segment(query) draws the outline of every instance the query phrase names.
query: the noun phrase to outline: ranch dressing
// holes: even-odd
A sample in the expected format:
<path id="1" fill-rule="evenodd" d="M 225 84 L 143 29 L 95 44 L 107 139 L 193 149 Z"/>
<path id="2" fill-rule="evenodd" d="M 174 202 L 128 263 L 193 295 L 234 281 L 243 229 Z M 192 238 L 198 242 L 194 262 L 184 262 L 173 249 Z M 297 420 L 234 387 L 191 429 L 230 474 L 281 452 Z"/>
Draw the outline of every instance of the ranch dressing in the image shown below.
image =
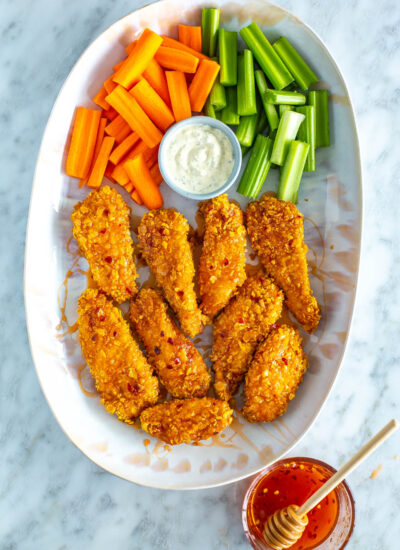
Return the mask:
<path id="1" fill-rule="evenodd" d="M 177 186 L 187 191 L 198 194 L 208 193 L 216 190 L 223 186 L 229 178 L 234 165 L 234 157 L 233 148 L 227 136 L 220 130 L 205 124 L 194 124 L 182 128 L 174 133 L 169 142 L 165 152 L 166 169 L 170 177 Z"/>

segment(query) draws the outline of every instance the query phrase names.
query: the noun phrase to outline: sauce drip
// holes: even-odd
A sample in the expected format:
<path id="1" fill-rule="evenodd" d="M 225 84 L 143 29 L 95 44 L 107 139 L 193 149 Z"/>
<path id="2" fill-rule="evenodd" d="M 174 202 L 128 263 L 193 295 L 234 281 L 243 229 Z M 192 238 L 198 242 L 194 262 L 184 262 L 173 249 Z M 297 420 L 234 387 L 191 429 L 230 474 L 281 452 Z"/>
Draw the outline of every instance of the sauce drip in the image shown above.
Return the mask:
<path id="1" fill-rule="evenodd" d="M 259 539 L 263 541 L 262 532 L 266 519 L 276 511 L 292 504 L 302 505 L 315 491 L 327 481 L 331 475 L 322 465 L 305 462 L 292 462 L 281 465 L 271 471 L 259 481 L 249 500 L 247 511 L 247 519 L 250 531 Z M 338 514 L 338 500 L 335 491 L 332 491 L 323 501 L 309 512 L 308 517 L 309 522 L 301 538 L 290 550 L 306 550 L 315 547 L 329 536 L 336 522 Z"/>

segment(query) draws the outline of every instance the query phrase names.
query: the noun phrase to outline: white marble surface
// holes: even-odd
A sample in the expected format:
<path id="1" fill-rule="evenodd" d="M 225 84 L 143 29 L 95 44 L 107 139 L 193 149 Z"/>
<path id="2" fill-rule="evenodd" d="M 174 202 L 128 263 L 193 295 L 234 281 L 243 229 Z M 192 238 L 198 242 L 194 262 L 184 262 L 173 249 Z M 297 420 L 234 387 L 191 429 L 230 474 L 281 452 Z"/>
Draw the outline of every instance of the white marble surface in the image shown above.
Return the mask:
<path id="1" fill-rule="evenodd" d="M 62 83 L 83 49 L 114 20 L 147 2 L 135 1 L 79 0 L 0 0 L 0 141 L 2 176 L 0 187 L 1 298 L 0 335 L 2 358 L 0 373 L 0 550 L 50 549 L 55 550 L 107 550 L 111 545 L 134 549 L 212 550 L 249 548 L 241 530 L 240 508 L 247 481 L 221 488 L 196 492 L 165 492 L 133 485 L 107 474 L 85 458 L 62 433 L 43 398 L 32 363 L 26 335 L 22 289 L 25 228 L 35 160 L 48 115 Z M 399 366 L 398 325 L 400 258 L 397 234 L 400 228 L 398 211 L 400 114 L 399 51 L 400 6 L 395 0 L 380 1 L 312 0 L 303 3 L 286 0 L 277 3 L 294 11 L 322 37 L 335 57 L 347 81 L 357 114 L 364 169 L 364 240 L 358 296 L 351 337 L 341 374 L 329 399 L 314 426 L 292 454 L 314 456 L 337 466 L 391 417 L 399 414 L 400 371 Z M 356 503 L 356 528 L 348 548 L 360 550 L 396 550 L 400 543 L 399 496 L 400 438 L 398 434 L 349 478 Z M 370 479 L 371 472 L 380 464 L 384 465 L 377 479 Z"/>

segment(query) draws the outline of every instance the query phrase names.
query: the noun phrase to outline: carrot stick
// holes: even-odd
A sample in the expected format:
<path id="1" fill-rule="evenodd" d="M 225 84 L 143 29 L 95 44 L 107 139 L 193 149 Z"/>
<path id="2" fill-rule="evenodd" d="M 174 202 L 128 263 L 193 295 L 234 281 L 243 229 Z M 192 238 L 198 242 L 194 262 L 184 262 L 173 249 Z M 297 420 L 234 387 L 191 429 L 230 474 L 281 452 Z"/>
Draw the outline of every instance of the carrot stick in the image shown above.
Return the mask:
<path id="1" fill-rule="evenodd" d="M 163 136 L 159 129 L 156 127 L 131 94 L 121 86 L 117 86 L 110 95 L 107 96 L 107 102 L 116 109 L 133 131 L 137 133 L 146 144 L 151 148 L 159 144 Z M 139 48 L 139 42 L 137 48 Z"/>
<path id="2" fill-rule="evenodd" d="M 113 71 L 114 73 L 118 71 L 120 68 L 125 62 L 127 58 L 124 59 L 115 65 L 113 67 Z"/>
<path id="3" fill-rule="evenodd" d="M 114 168 L 112 164 L 109 162 L 107 165 L 104 176 L 109 179 L 109 180 L 114 181 L 113 177 L 112 176 L 112 172 Z"/>
<path id="4" fill-rule="evenodd" d="M 91 171 L 90 176 L 88 182 L 88 187 L 92 188 L 96 188 L 100 187 L 102 180 L 104 176 L 110 154 L 114 144 L 115 140 L 113 137 L 106 136 L 104 138 L 97 157 L 93 167 Z"/>
<path id="5" fill-rule="evenodd" d="M 102 111 L 102 116 L 106 117 L 109 121 L 113 121 L 118 115 L 118 113 L 112 107 L 108 106 L 108 109 Z"/>
<path id="6" fill-rule="evenodd" d="M 129 178 L 133 183 L 138 194 L 148 209 L 152 209 L 161 208 L 163 205 L 163 199 L 158 187 L 153 180 L 142 154 L 141 154 L 126 162 L 124 166 Z"/>
<path id="7" fill-rule="evenodd" d="M 90 174 L 93 168 L 95 162 L 99 153 L 104 136 L 105 130 L 107 123 L 107 119 L 102 117 L 100 120 L 96 140 L 91 166 L 89 173 Z M 79 184 L 79 188 L 82 188 L 87 183 L 89 175 L 86 177 L 81 179 Z"/>
<path id="8" fill-rule="evenodd" d="M 72 177 L 84 178 L 88 175 L 93 157 L 100 120 L 101 111 L 82 107 L 78 107 L 76 111 L 76 115 L 68 154 L 66 162 L 66 174 Z"/>
<path id="9" fill-rule="evenodd" d="M 95 104 L 106 110 L 107 110 L 109 106 L 105 100 L 105 98 L 108 94 L 104 87 L 103 86 L 95 96 L 94 95 L 93 101 Z"/>
<path id="10" fill-rule="evenodd" d="M 118 183 L 123 186 L 127 184 L 129 179 L 124 168 L 124 164 L 127 160 L 131 159 L 140 154 L 146 154 L 146 159 L 152 149 L 149 149 L 145 143 L 141 140 L 120 162 L 116 165 L 111 174 L 113 179 Z"/>
<path id="11" fill-rule="evenodd" d="M 131 89 L 130 92 L 137 101 L 140 106 L 149 117 L 164 133 L 175 121 L 172 111 L 145 79 L 143 79 Z"/>
<path id="12" fill-rule="evenodd" d="M 109 159 L 111 163 L 115 165 L 119 163 L 123 157 L 127 154 L 140 139 L 138 135 L 134 132 L 133 132 L 118 145 L 112 152 Z"/>
<path id="13" fill-rule="evenodd" d="M 205 103 L 220 69 L 220 66 L 216 62 L 209 60 L 202 60 L 192 82 L 189 87 L 189 94 L 192 110 L 199 112 L 202 110 Z"/>
<path id="14" fill-rule="evenodd" d="M 202 49 L 202 33 L 201 26 L 188 26 L 179 24 L 178 26 L 179 38 L 179 42 L 200 53 L 201 53 Z"/>
<path id="15" fill-rule="evenodd" d="M 177 49 L 191 54 L 198 58 L 200 60 L 205 59 L 209 59 L 209 57 L 205 56 L 205 55 L 182 43 L 176 40 L 164 35 L 162 35 L 162 37 L 163 41 L 162 46 Z"/>
<path id="16" fill-rule="evenodd" d="M 133 190 L 131 194 L 131 198 L 139 205 L 143 205 L 143 202 L 140 197 L 136 190 Z"/>
<path id="17" fill-rule="evenodd" d="M 129 126 L 119 114 L 111 123 L 106 126 L 105 130 L 106 134 L 115 138 L 115 140 L 118 144 L 122 143 L 131 132 L 131 130 Z"/>
<path id="18" fill-rule="evenodd" d="M 176 122 L 191 117 L 191 106 L 188 91 L 185 75 L 183 72 L 177 71 L 166 71 L 166 75 L 169 93 L 171 100 L 172 108 Z"/>
<path id="19" fill-rule="evenodd" d="M 138 41 L 136 40 L 135 40 L 129 44 L 125 47 L 125 49 L 129 56 L 133 51 Z"/>
<path id="20" fill-rule="evenodd" d="M 129 181 L 127 185 L 125 186 L 125 190 L 129 193 L 133 192 L 134 188 L 134 187 L 133 183 Z"/>
<path id="21" fill-rule="evenodd" d="M 114 81 L 124 87 L 129 88 L 138 80 L 150 61 L 154 56 L 162 42 L 162 38 L 152 31 L 146 28 L 140 37 L 135 47 L 124 64 L 114 75 Z"/>
<path id="22" fill-rule="evenodd" d="M 143 73 L 143 76 L 168 106 L 172 106 L 171 105 L 165 73 L 164 71 L 157 61 L 153 58 L 149 63 L 146 69 Z"/>
<path id="23" fill-rule="evenodd" d="M 159 169 L 159 166 L 157 161 L 153 166 L 150 167 L 150 173 L 154 182 L 155 182 L 158 187 L 162 182 L 163 180 L 163 178 Z"/>
<path id="24" fill-rule="evenodd" d="M 163 67 L 167 69 L 180 71 L 190 73 L 195 73 L 199 62 L 198 58 L 188 52 L 172 48 L 160 46 L 155 56 L 156 61 Z"/>
<path id="25" fill-rule="evenodd" d="M 104 83 L 103 87 L 104 87 L 107 92 L 107 94 L 110 94 L 116 86 L 117 85 L 113 80 L 113 76 L 115 75 L 111 75 Z"/>

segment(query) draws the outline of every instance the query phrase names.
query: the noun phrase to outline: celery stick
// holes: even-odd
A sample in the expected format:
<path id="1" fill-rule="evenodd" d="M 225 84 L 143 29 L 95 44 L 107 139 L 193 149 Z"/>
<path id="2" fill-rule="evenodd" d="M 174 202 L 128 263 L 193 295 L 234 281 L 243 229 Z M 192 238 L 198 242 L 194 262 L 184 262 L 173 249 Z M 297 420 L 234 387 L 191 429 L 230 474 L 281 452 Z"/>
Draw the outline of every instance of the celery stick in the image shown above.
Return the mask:
<path id="1" fill-rule="evenodd" d="M 247 116 L 257 114 L 255 82 L 254 71 L 253 55 L 251 51 L 246 49 L 238 55 L 238 83 L 237 88 L 238 110 L 238 114 L 242 116 Z"/>
<path id="2" fill-rule="evenodd" d="M 216 51 L 217 43 L 218 30 L 219 26 L 220 10 L 216 8 L 204 8 L 202 11 L 202 53 L 210 57 L 214 56 Z"/>
<path id="3" fill-rule="evenodd" d="M 248 26 L 241 29 L 240 34 L 250 50 L 252 51 L 257 61 L 275 89 L 280 90 L 289 85 L 294 79 L 270 43 L 256 23 L 254 22 Z"/>
<path id="4" fill-rule="evenodd" d="M 258 119 L 258 113 L 253 115 L 245 116 L 241 116 L 239 124 L 236 131 L 236 136 L 238 140 L 241 145 L 247 147 L 251 147 L 255 138 Z"/>
<path id="5" fill-rule="evenodd" d="M 252 198 L 256 198 L 260 192 L 268 173 L 271 164 L 271 160 L 270 156 L 272 147 L 272 140 L 269 138 L 259 134 L 256 139 L 249 159 L 237 190 L 242 195 Z"/>
<path id="6" fill-rule="evenodd" d="M 277 193 L 277 197 L 282 200 L 289 201 L 297 204 L 298 191 L 304 167 L 310 146 L 306 143 L 299 141 L 292 141 L 290 145 L 288 153 L 280 175 L 280 180 Z"/>
<path id="7" fill-rule="evenodd" d="M 304 105 L 306 102 L 306 96 L 297 92 L 289 91 L 280 91 L 269 89 L 267 89 L 264 94 L 267 102 L 276 105 L 284 104 L 293 105 Z"/>
<path id="8" fill-rule="evenodd" d="M 294 110 L 294 107 L 291 105 L 281 104 L 277 107 L 279 107 L 279 117 L 281 118 L 283 114 L 285 111 L 289 111 Z"/>
<path id="9" fill-rule="evenodd" d="M 329 124 L 329 90 L 321 90 L 317 91 L 310 91 L 308 95 L 308 105 L 314 105 L 315 109 L 316 129 L 316 139 L 315 143 L 316 147 L 327 147 L 330 145 Z"/>
<path id="10" fill-rule="evenodd" d="M 258 110 L 257 117 L 257 122 L 255 134 L 257 136 L 258 134 L 263 132 L 268 126 L 268 121 L 264 110 L 262 107 Z"/>
<path id="11" fill-rule="evenodd" d="M 318 78 L 300 55 L 285 37 L 282 37 L 273 44 L 273 47 L 292 75 L 299 86 L 303 91 L 308 89 L 312 84 L 318 81 Z"/>
<path id="12" fill-rule="evenodd" d="M 250 149 L 251 148 L 246 146 L 240 145 L 242 155 L 242 159 L 243 159 Z"/>
<path id="13" fill-rule="evenodd" d="M 204 109 L 205 115 L 213 118 L 217 118 L 215 109 L 211 102 L 211 95 L 207 98 Z"/>
<path id="14" fill-rule="evenodd" d="M 284 163 L 291 141 L 295 139 L 300 125 L 305 118 L 305 116 L 294 111 L 286 111 L 280 120 L 271 156 L 271 161 L 275 164 L 282 166 Z"/>
<path id="15" fill-rule="evenodd" d="M 228 31 L 224 29 L 219 29 L 218 39 L 219 37 L 219 63 L 221 68 L 220 71 L 220 81 L 223 86 L 231 86 L 237 84 L 237 32 L 232 31 Z"/>
<path id="16" fill-rule="evenodd" d="M 225 89 L 222 85 L 220 81 L 219 75 L 213 85 L 212 89 L 209 96 L 211 105 L 213 106 L 215 111 L 218 111 L 226 107 L 226 98 Z M 218 62 L 218 58 L 213 58 L 214 61 Z"/>
<path id="17" fill-rule="evenodd" d="M 261 99 L 270 127 L 271 131 L 275 130 L 278 126 L 279 122 L 278 114 L 274 105 L 267 103 L 264 97 L 264 93 L 268 88 L 266 80 L 264 73 L 260 70 L 255 70 L 255 78 L 258 89 Z"/>
<path id="18" fill-rule="evenodd" d="M 220 111 L 221 115 L 221 119 L 220 120 L 226 124 L 234 125 L 238 125 L 240 121 L 240 117 L 237 113 L 237 92 L 236 87 L 226 87 L 226 94 L 227 104 L 225 108 Z"/>
<path id="19" fill-rule="evenodd" d="M 312 104 L 307 106 L 301 106 L 296 108 L 296 111 L 304 115 L 305 115 L 305 120 L 301 124 L 299 128 L 297 137 L 299 141 L 305 142 L 309 144 L 310 146 L 307 158 L 304 169 L 304 171 L 312 172 L 315 171 L 315 143 L 316 131 L 315 108 Z"/>

